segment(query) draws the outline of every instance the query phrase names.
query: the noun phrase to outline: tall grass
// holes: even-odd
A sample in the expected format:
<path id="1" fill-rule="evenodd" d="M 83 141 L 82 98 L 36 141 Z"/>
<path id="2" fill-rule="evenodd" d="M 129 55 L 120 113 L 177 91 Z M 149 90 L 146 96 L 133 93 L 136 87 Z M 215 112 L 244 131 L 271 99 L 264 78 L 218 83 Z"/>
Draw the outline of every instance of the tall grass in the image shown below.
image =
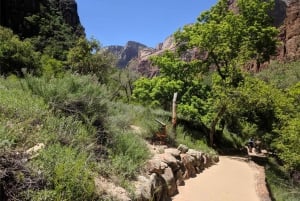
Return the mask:
<path id="1" fill-rule="evenodd" d="M 214 150 L 210 147 L 209 147 L 207 142 L 205 136 L 200 137 L 199 136 L 197 140 L 196 138 L 191 136 L 188 131 L 185 130 L 184 127 L 179 125 L 176 130 L 176 137 L 175 142 L 176 140 L 177 145 L 182 144 L 183 144 L 193 149 L 200 150 L 207 153 L 216 154 L 215 150 Z"/>
<path id="2" fill-rule="evenodd" d="M 275 159 L 271 158 L 270 158 L 268 163 L 266 167 L 266 178 L 268 185 L 270 189 L 273 200 L 278 201 L 299 201 L 300 199 L 300 185 L 298 184 L 294 184 L 289 178 L 289 177 L 282 167 L 278 165 L 278 164 Z"/>

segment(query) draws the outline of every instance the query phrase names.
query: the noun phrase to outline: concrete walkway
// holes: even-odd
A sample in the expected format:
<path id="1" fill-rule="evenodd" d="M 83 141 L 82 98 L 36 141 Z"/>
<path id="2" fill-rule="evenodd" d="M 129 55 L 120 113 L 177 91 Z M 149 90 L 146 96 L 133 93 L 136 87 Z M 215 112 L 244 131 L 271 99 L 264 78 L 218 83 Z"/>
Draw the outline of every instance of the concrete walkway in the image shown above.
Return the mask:
<path id="1" fill-rule="evenodd" d="M 180 186 L 179 189 L 179 194 L 178 194 L 172 198 L 172 201 L 260 201 L 259 197 L 256 190 L 256 182 L 255 175 L 257 175 L 257 170 L 244 161 L 235 159 L 228 157 L 221 156 L 219 163 L 205 170 L 194 178 L 185 181 L 185 186 Z"/>

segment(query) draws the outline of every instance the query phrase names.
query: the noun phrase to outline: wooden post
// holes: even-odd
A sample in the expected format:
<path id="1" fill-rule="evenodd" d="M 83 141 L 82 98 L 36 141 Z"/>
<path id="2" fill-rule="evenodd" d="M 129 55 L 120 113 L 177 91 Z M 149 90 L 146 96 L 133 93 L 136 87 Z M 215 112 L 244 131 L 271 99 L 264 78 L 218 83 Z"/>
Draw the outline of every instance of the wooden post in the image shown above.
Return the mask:
<path id="1" fill-rule="evenodd" d="M 176 93 L 178 92 L 174 93 L 173 97 L 172 106 L 172 130 L 174 134 L 175 138 L 176 136 L 176 123 L 177 119 L 176 110 L 176 102 L 178 93 Z"/>

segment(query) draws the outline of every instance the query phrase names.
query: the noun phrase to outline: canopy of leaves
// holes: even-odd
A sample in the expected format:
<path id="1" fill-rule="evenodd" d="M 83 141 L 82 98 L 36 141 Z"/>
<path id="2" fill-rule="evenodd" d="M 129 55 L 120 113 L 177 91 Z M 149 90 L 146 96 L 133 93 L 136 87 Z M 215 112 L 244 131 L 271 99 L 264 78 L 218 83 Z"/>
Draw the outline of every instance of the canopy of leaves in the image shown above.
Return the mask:
<path id="1" fill-rule="evenodd" d="M 40 65 L 38 58 L 39 58 L 39 53 L 35 52 L 33 47 L 30 42 L 26 41 L 21 41 L 18 36 L 14 35 L 11 30 L 0 26 L 0 74 L 8 75 L 9 74 L 19 74 L 19 75 L 23 74 L 22 70 L 30 72 L 38 72 Z"/>
<path id="2" fill-rule="evenodd" d="M 77 43 L 68 53 L 67 58 L 67 62 L 72 71 L 78 73 L 85 75 L 88 74 L 93 74 L 97 76 L 101 82 L 106 82 L 109 72 L 112 72 L 113 67 L 115 67 L 116 60 L 113 55 L 106 51 L 102 51 L 100 44 L 97 40 L 91 39 L 90 41 L 84 38 L 80 38 Z"/>

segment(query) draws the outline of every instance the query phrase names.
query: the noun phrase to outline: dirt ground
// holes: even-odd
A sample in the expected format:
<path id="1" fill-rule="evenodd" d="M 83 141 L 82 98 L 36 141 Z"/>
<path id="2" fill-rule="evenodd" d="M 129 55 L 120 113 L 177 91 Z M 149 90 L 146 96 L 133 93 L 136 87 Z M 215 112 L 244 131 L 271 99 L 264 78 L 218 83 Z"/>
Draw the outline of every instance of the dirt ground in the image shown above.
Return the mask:
<path id="1" fill-rule="evenodd" d="M 244 160 L 240 160 L 236 158 L 221 156 L 219 163 L 205 170 L 194 178 L 185 181 L 185 185 L 179 187 L 179 194 L 178 194 L 172 198 L 172 201 L 242 201 L 262 201 L 269 200 L 267 195 L 266 199 L 261 196 L 263 192 L 264 197 L 268 193 L 265 186 L 264 179 L 264 173 L 252 162 L 247 162 Z"/>

